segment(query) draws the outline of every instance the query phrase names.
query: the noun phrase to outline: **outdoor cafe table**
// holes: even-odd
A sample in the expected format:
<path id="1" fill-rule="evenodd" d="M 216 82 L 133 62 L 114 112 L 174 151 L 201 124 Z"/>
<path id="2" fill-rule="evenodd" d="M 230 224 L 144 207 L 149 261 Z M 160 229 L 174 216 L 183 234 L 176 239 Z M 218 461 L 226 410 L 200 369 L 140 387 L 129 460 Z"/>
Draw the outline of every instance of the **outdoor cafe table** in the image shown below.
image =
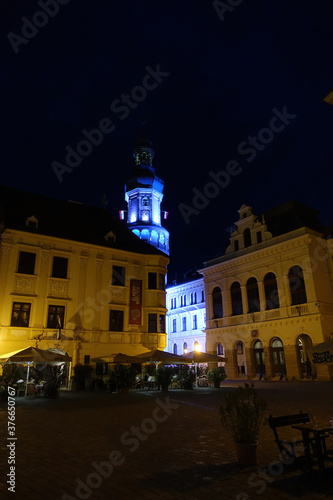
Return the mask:
<path id="1" fill-rule="evenodd" d="M 333 429 L 329 423 L 324 423 L 322 422 L 318 424 L 313 422 L 301 424 L 297 424 L 290 426 L 294 429 L 297 429 L 301 431 L 304 445 L 304 449 L 305 457 L 310 468 L 312 467 L 312 460 L 310 450 L 310 440 L 313 435 L 315 451 L 314 452 L 314 457 L 317 458 L 319 470 L 322 474 L 325 469 L 325 461 L 327 458 L 326 444 L 323 438 L 327 433 L 333 434 Z"/>

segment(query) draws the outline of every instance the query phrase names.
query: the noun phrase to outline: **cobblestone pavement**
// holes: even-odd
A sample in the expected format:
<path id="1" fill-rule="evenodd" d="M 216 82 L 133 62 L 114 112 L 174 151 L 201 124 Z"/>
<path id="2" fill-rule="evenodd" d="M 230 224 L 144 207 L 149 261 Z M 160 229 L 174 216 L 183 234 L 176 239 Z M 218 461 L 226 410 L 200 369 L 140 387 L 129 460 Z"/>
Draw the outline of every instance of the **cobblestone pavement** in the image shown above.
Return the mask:
<path id="1" fill-rule="evenodd" d="M 7 438 L 7 404 L 0 403 L 0 433 L 1 437 L 0 476 L 0 499 L 13 498 L 30 500 L 75 499 L 193 499 L 251 500 L 259 498 L 273 500 L 299 498 L 308 500 L 333 498 L 333 469 L 328 468 L 325 478 L 315 472 L 310 474 L 281 464 L 272 432 L 267 425 L 262 431 L 258 447 L 259 464 L 248 468 L 237 465 L 233 442 L 221 427 L 218 410 L 223 400 L 223 394 L 242 382 L 225 381 L 220 389 L 200 388 L 192 391 L 172 390 L 167 393 L 156 391 L 133 391 L 128 394 L 62 392 L 58 400 L 16 398 L 16 493 L 8 492 L 7 476 L 9 472 Z M 328 422 L 333 413 L 333 384 L 313 382 L 256 382 L 260 396 L 268 400 L 268 412 L 277 415 L 304 410 Z M 333 449 L 333 435 L 330 444 Z"/>

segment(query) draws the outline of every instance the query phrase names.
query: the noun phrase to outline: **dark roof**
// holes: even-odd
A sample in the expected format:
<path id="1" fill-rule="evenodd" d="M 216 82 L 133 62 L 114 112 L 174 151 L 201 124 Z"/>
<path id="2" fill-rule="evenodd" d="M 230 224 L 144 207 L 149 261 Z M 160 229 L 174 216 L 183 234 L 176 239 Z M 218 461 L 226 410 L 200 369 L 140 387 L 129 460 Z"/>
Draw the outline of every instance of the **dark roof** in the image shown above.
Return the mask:
<path id="1" fill-rule="evenodd" d="M 166 256 L 163 252 L 139 239 L 125 224 L 105 209 L 87 206 L 83 204 L 71 201 L 64 201 L 26 192 L 3 186 L 0 186 L 0 225 L 7 229 L 12 229 L 91 244 L 143 254 L 161 255 Z M 37 228 L 27 227 L 26 219 L 34 215 L 39 221 Z M 115 242 L 108 241 L 104 238 L 111 230 L 116 238 Z"/>
<path id="2" fill-rule="evenodd" d="M 303 227 L 305 227 L 321 233 L 324 232 L 325 227 L 318 219 L 319 213 L 320 212 L 308 206 L 296 201 L 291 201 L 273 208 L 264 212 L 263 213 L 269 232 L 271 232 L 273 237 L 279 236 Z"/>
<path id="3" fill-rule="evenodd" d="M 273 238 L 283 235 L 301 228 L 307 228 L 319 233 L 324 237 L 332 237 L 333 231 L 333 227 L 327 229 L 318 219 L 320 212 L 306 205 L 296 201 L 290 201 L 265 211 L 257 216 L 258 221 L 262 222 L 264 217 L 268 232 L 272 234 Z M 226 249 L 230 244 L 230 237 L 226 237 L 223 243 L 221 250 L 218 255 L 213 256 L 204 262 L 204 267 L 208 267 L 219 262 L 232 259 L 237 252 L 233 252 L 225 254 Z M 246 252 L 251 252 L 252 246 L 246 248 Z M 253 243 L 253 250 L 257 249 L 256 243 Z"/>
<path id="4" fill-rule="evenodd" d="M 185 284 L 203 278 L 203 275 L 198 272 L 195 270 L 190 270 L 184 274 L 184 278 L 180 280 L 176 279 L 169 283 L 168 284 L 166 288 L 170 288 L 174 286 Z"/>

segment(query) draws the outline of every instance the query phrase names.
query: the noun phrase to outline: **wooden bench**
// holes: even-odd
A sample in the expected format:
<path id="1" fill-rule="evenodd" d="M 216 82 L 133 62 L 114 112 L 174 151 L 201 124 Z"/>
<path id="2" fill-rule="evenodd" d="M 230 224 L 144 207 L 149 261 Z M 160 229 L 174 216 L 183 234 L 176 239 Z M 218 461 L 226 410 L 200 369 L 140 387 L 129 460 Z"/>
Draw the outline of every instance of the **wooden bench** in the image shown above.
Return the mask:
<path id="1" fill-rule="evenodd" d="M 310 422 L 309 414 L 301 411 L 299 413 L 295 414 L 281 416 L 277 417 L 269 416 L 268 421 L 269 425 L 273 432 L 275 437 L 275 441 L 277 444 L 280 452 L 281 460 L 289 459 L 293 459 L 294 462 L 297 457 L 298 459 L 296 448 L 303 445 L 304 450 L 304 443 L 302 439 L 296 438 L 290 438 L 290 436 L 286 439 L 282 439 L 277 430 L 284 427 L 290 427 L 297 424 Z M 309 445 L 314 449 L 314 444 L 312 440 Z"/>

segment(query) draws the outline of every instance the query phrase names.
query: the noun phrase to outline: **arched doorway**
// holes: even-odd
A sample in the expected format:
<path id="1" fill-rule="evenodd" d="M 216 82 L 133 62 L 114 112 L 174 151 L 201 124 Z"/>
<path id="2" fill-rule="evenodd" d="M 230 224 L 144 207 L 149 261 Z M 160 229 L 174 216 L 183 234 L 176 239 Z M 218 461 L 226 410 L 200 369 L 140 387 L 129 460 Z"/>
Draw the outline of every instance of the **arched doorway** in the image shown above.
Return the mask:
<path id="1" fill-rule="evenodd" d="M 239 375 L 243 375 L 246 374 L 246 370 L 245 355 L 244 343 L 242 341 L 238 341 L 236 345 L 237 362 L 238 372 Z"/>
<path id="2" fill-rule="evenodd" d="M 272 367 L 273 367 L 274 375 L 282 375 L 280 374 L 286 375 L 286 370 L 285 357 L 284 352 L 283 343 L 280 338 L 274 338 L 271 342 Z"/>
<path id="3" fill-rule="evenodd" d="M 257 374 L 264 374 L 266 373 L 265 362 L 264 351 L 262 342 L 260 340 L 256 340 L 253 347 L 254 351 L 255 363 L 255 369 Z"/>
<path id="4" fill-rule="evenodd" d="M 297 337 L 296 342 L 297 361 L 299 369 L 299 375 L 301 379 L 306 378 L 307 372 L 306 365 L 306 361 L 308 356 L 307 353 L 307 349 L 312 346 L 312 341 L 310 337 L 306 334 L 302 334 Z M 314 366 L 312 364 L 312 370 L 314 370 Z"/>

